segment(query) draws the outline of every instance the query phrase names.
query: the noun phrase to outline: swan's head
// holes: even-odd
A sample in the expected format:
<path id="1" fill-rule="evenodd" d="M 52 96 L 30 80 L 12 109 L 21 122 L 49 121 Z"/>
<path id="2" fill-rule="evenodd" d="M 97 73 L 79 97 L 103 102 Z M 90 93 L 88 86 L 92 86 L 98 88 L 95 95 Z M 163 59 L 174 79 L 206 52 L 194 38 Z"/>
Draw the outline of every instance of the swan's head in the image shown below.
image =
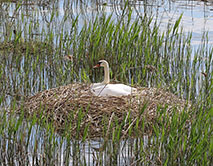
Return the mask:
<path id="1" fill-rule="evenodd" d="M 100 60 L 93 68 L 105 67 L 104 68 L 104 82 L 103 80 L 102 84 L 108 84 L 110 82 L 109 69 L 109 65 L 107 61 L 105 60 Z"/>
<path id="2" fill-rule="evenodd" d="M 105 67 L 109 67 L 109 65 L 107 61 L 105 60 L 101 60 L 92 68 Z"/>

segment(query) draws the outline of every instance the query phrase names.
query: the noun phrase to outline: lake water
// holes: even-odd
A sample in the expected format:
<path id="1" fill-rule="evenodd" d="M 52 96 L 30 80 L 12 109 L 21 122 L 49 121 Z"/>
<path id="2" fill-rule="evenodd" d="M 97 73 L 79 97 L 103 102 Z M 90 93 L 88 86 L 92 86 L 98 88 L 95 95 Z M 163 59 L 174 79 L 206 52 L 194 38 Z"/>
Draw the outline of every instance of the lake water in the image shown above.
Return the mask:
<path id="1" fill-rule="evenodd" d="M 8 22 L 16 22 L 16 24 L 12 25 L 14 29 L 16 28 L 27 31 L 23 29 L 25 25 L 30 26 L 30 24 L 35 25 L 34 32 L 36 34 L 40 34 L 43 28 L 44 29 L 48 30 L 49 25 L 48 24 L 52 16 L 54 17 L 55 31 L 59 31 L 62 25 L 69 31 L 70 27 L 70 19 L 79 15 L 80 21 L 82 24 L 88 20 L 94 18 L 97 13 L 102 13 L 113 14 L 113 18 L 121 17 L 124 6 L 124 2 L 120 1 L 93 1 L 89 0 L 85 1 L 76 1 L 61 0 L 45 3 L 40 3 L 33 1 L 23 1 L 21 6 L 17 8 L 18 4 L 14 3 L 2 2 L 2 10 L 0 10 L 0 32 L 1 40 L 3 40 L 3 34 L 8 33 L 6 32 L 7 28 L 6 26 Z M 157 18 L 160 25 L 160 30 L 165 31 L 167 27 L 168 23 L 174 25 L 175 21 L 183 14 L 181 25 L 183 28 L 184 32 L 192 32 L 193 36 L 192 41 L 194 45 L 200 44 L 203 32 L 209 32 L 209 43 L 212 44 L 213 42 L 213 2 L 193 1 L 169 1 L 171 0 L 148 1 L 144 1 L 129 1 L 128 5 L 130 6 L 133 11 L 132 17 L 142 16 L 145 14 L 149 16 L 153 16 L 154 19 Z M 19 27 L 15 27 L 18 23 L 23 22 Z M 53 15 L 52 10 L 58 11 Z M 66 15 L 66 22 L 64 19 Z"/>
<path id="2" fill-rule="evenodd" d="M 94 19 L 97 14 L 103 12 L 109 15 L 113 13 L 113 18 L 115 19 L 122 16 L 122 10 L 125 5 L 122 1 L 97 1 L 89 0 L 79 1 L 59 0 L 51 2 L 39 1 L 23 1 L 20 7 L 17 3 L 9 2 L 1 2 L 0 15 L 0 41 L 4 41 L 6 37 L 13 35 L 10 30 L 21 30 L 23 38 L 29 38 L 29 27 L 34 27 L 32 28 L 34 36 L 39 36 L 49 30 L 50 26 L 56 35 L 62 28 L 69 33 L 72 19 L 79 15 L 80 22 L 79 29 L 80 30 L 82 25 L 90 19 Z M 157 19 L 160 26 L 160 31 L 166 31 L 168 24 L 172 26 L 174 25 L 176 20 L 183 14 L 181 24 L 184 33 L 192 33 L 192 44 L 196 49 L 202 42 L 202 36 L 204 32 L 208 32 L 209 45 L 213 44 L 213 2 L 193 1 L 168 1 L 170 0 L 148 1 L 129 1 L 129 5 L 133 11 L 132 17 L 135 18 L 146 15 L 153 16 L 153 20 Z M 85 153 L 85 157 L 88 163 L 91 162 L 91 166 L 94 161 L 89 161 L 94 153 L 93 147 L 98 148 L 100 147 L 100 140 L 87 143 L 85 143 L 86 151 L 84 148 Z M 132 154 L 128 155 L 124 152 L 128 152 L 128 145 L 125 145 L 122 141 L 121 146 L 124 146 L 124 150 L 120 154 L 123 159 L 135 156 Z M 63 153 L 66 143 L 63 142 L 61 151 L 63 164 Z M 47 84 L 45 87 L 49 88 L 48 85 L 48 79 L 43 73 Z M 147 139 L 145 136 L 144 141 L 146 146 Z M 31 139 L 31 142 L 33 145 L 35 140 Z M 10 71 L 9 64 L 8 66 L 8 71 Z M 127 143 L 132 144 L 131 140 Z M 53 8 L 56 13 L 53 13 Z M 36 133 L 33 130 L 33 135 Z M 120 162 L 124 164 L 124 161 Z M 15 74 L 18 73 L 16 70 Z M 49 23 L 53 20 L 51 24 Z M 20 67 L 23 68 L 24 65 Z M 32 85 L 33 87 L 33 80 Z"/>

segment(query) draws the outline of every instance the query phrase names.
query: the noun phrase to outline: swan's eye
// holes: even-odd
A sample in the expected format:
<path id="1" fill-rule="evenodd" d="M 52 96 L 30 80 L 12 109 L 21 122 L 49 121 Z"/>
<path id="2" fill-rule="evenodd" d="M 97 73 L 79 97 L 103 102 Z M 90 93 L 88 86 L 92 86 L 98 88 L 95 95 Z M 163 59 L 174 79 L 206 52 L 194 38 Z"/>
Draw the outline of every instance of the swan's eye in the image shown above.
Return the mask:
<path id="1" fill-rule="evenodd" d="M 93 68 L 99 68 L 102 62 L 98 62 Z"/>

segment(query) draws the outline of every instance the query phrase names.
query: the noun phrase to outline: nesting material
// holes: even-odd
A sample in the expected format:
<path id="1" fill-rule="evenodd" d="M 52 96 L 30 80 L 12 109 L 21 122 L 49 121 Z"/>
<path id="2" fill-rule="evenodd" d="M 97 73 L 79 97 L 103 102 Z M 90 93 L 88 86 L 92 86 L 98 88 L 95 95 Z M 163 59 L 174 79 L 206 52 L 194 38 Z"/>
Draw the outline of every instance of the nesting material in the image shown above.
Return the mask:
<path id="1" fill-rule="evenodd" d="M 85 84 L 69 84 L 69 85 L 51 89 L 40 92 L 33 96 L 28 98 L 24 103 L 24 110 L 26 113 L 26 115 L 31 115 L 35 114 L 40 116 L 41 111 L 43 112 L 42 116 L 53 122 L 56 130 L 60 131 L 64 130 L 66 122 L 71 123 L 71 132 L 74 137 L 76 133 L 77 121 L 79 118 L 79 112 L 82 112 L 83 117 L 80 124 L 81 136 L 83 135 L 85 127 L 89 125 L 89 129 L 90 137 L 93 136 L 94 137 L 103 136 L 103 124 L 104 118 L 106 121 L 106 127 L 110 121 L 110 123 L 115 120 L 119 123 L 123 123 L 126 116 L 129 112 L 133 123 L 130 125 L 134 125 L 134 123 L 139 116 L 144 116 L 147 121 L 151 121 L 154 120 L 157 114 L 157 106 L 166 106 L 168 115 L 170 115 L 172 108 L 176 107 L 175 111 L 181 111 L 185 106 L 185 101 L 172 94 L 161 89 L 153 88 L 137 88 L 137 93 L 130 96 L 114 97 L 98 97 L 93 95 L 90 91 L 90 86 Z M 140 113 L 144 104 L 148 104 L 144 112 L 140 115 Z M 128 121 L 122 130 L 124 135 L 125 131 L 129 126 Z"/>

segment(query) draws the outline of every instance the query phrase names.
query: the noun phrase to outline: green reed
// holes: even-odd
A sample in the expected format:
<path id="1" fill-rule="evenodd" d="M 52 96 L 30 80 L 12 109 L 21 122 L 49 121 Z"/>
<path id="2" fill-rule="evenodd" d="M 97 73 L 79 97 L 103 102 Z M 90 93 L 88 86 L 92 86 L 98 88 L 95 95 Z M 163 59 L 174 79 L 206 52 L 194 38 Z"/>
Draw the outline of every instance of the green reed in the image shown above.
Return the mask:
<path id="1" fill-rule="evenodd" d="M 181 31 L 177 30 L 180 18 L 173 27 L 168 27 L 167 33 L 159 33 L 159 29 L 155 23 L 153 28 L 149 25 L 154 21 L 148 18 L 138 19 L 135 21 L 131 22 L 131 11 L 126 22 L 122 19 L 115 22 L 110 15 L 109 17 L 104 15 L 97 17 L 84 25 L 80 31 L 78 29 L 78 17 L 74 19 L 71 29 L 70 34 L 62 30 L 59 34 L 55 34 L 54 30 L 50 30 L 48 34 L 42 33 L 42 39 L 36 39 L 36 42 L 31 42 L 18 40 L 19 42 L 15 44 L 17 50 L 21 49 L 25 52 L 25 56 L 23 60 L 23 53 L 20 53 L 15 60 L 12 56 L 12 64 L 14 59 L 19 70 L 18 76 L 22 82 L 23 89 L 28 89 L 34 92 L 51 87 L 62 85 L 72 82 L 81 81 L 99 81 L 96 72 L 92 70 L 92 65 L 100 59 L 105 59 L 109 61 L 112 70 L 111 77 L 116 81 L 118 80 L 127 83 L 136 84 L 139 86 L 149 86 L 168 87 L 170 91 L 186 98 L 192 99 L 198 94 L 200 89 L 196 92 L 196 87 L 199 78 L 201 82 L 205 82 L 203 76 L 197 75 L 197 70 L 205 67 L 204 73 L 211 73 L 212 55 L 211 48 L 207 54 L 201 50 L 197 50 L 192 58 L 192 48 L 190 47 L 191 37 L 191 33 L 187 36 Z M 74 58 L 74 62 L 65 62 L 63 57 L 67 54 L 72 54 Z M 210 74 L 205 85 L 208 86 L 211 76 Z M 203 55 L 210 60 L 202 60 Z M 16 35 L 20 36 L 21 32 L 16 31 Z M 17 77 L 12 82 L 18 82 Z M 154 70 L 147 67 L 152 65 Z M 52 44 L 56 42 L 55 46 Z"/>
<path id="2" fill-rule="evenodd" d="M 39 20 L 33 22 L 32 18 L 21 15 L 22 19 L 13 24 L 17 26 L 15 30 L 8 24 L 6 33 L 0 38 L 5 40 L 1 43 L 0 62 L 0 106 L 12 106 L 12 112 L 8 115 L 6 110 L 1 107 L 0 120 L 0 161 L 9 165 L 29 165 L 31 162 L 36 165 L 58 165 L 62 163 L 76 165 L 118 165 L 123 163 L 141 165 L 196 165 L 210 165 L 212 153 L 212 126 L 213 74 L 212 70 L 213 62 L 213 48 L 208 46 L 208 34 L 204 34 L 202 43 L 198 49 L 194 50 L 191 46 L 192 34 L 185 34 L 179 26 L 182 16 L 176 21 L 175 25 L 168 25 L 167 31 L 161 32 L 157 23 L 153 18 L 146 17 L 138 17 L 134 20 L 131 11 L 119 19 L 115 19 L 113 15 L 108 16 L 102 14 L 90 19 L 80 28 L 79 16 L 71 18 L 67 9 L 61 23 L 55 29 L 58 16 L 56 6 L 47 18 L 48 24 L 40 27 Z M 100 59 L 106 59 L 110 64 L 111 69 L 110 74 L 113 81 L 140 86 L 146 86 L 164 88 L 184 98 L 192 101 L 192 108 L 186 109 L 179 115 L 174 107 L 172 117 L 166 115 L 166 109 L 159 105 L 156 123 L 152 123 L 142 117 L 147 105 L 141 106 L 141 116 L 133 122 L 130 112 L 127 112 L 121 124 L 118 123 L 116 115 L 111 122 L 109 117 L 103 117 L 102 121 L 103 129 L 103 141 L 99 141 L 98 148 L 93 144 L 88 126 L 81 127 L 86 111 L 81 109 L 71 111 L 70 115 L 64 125 L 64 132 L 59 135 L 55 132 L 54 124 L 48 118 L 43 115 L 42 109 L 39 116 L 25 117 L 24 111 L 18 116 L 13 112 L 25 96 L 31 96 L 39 91 L 75 82 L 96 82 L 102 79 L 100 72 L 92 70 L 92 66 Z M 70 121 L 75 121 L 77 125 L 75 139 L 70 132 L 73 127 Z M 64 60 L 64 55 L 73 54 L 73 62 Z M 74 111 L 78 111 L 77 119 L 74 119 Z M 21 8 L 20 3 L 16 8 L 17 13 Z M 83 129 L 83 136 L 79 135 Z M 124 139 L 123 134 L 129 137 Z M 69 23 L 69 29 L 65 26 Z M 29 24 L 25 22 L 26 18 Z"/>
<path id="3" fill-rule="evenodd" d="M 92 143 L 83 148 L 89 148 L 90 151 L 96 154 L 96 158 L 92 154 L 90 160 L 97 159 L 95 163 L 115 164 L 122 161 L 122 155 L 124 155 L 134 159 L 137 164 L 162 164 L 160 163 L 175 164 L 177 163 L 186 165 L 202 163 L 205 165 L 210 165 L 211 148 L 212 146 L 210 141 L 212 128 L 211 125 L 211 110 L 206 110 L 205 115 L 203 112 L 204 108 L 202 106 L 191 112 L 184 111 L 179 115 L 174 111 L 172 118 L 166 114 L 166 108 L 159 107 L 158 111 L 159 113 L 156 123 L 152 124 L 152 132 L 147 135 L 139 129 L 144 129 L 144 122 L 136 125 L 136 128 L 131 128 L 131 118 L 128 123 L 128 112 L 121 125 L 112 120 L 110 126 L 109 138 L 105 139 L 99 150 L 94 151 Z M 72 160 L 73 164 L 86 163 L 87 157 L 82 149 L 85 139 L 82 143 L 80 139 L 72 139 L 69 134 L 69 130 L 65 131 L 66 135 L 59 137 L 54 132 L 54 127 L 52 123 L 47 121 L 43 122 L 42 128 L 34 124 L 40 120 L 35 117 L 24 120 L 22 113 L 18 118 L 14 118 L 15 114 L 11 114 L 8 118 L 6 114 L 2 114 L 0 119 L 1 133 L 1 140 L 0 145 L 3 152 L 6 148 L 8 153 L 1 153 L 1 161 L 5 161 L 5 157 L 9 159 L 6 161 L 12 164 L 18 160 L 20 164 L 29 164 L 29 153 L 31 154 L 34 161 L 41 164 L 59 164 L 61 160 L 57 158 L 63 155 L 63 161 L 68 164 Z M 123 139 L 120 134 L 124 124 L 128 124 L 129 126 L 127 133 L 129 135 L 129 139 Z M 137 135 L 136 139 L 131 138 L 133 132 L 128 132 L 129 130 L 136 131 Z M 103 156 L 110 157 L 107 159 L 103 160 Z M 86 134 L 90 137 L 89 130 Z M 130 162 L 130 160 L 126 158 L 126 162 Z"/>

